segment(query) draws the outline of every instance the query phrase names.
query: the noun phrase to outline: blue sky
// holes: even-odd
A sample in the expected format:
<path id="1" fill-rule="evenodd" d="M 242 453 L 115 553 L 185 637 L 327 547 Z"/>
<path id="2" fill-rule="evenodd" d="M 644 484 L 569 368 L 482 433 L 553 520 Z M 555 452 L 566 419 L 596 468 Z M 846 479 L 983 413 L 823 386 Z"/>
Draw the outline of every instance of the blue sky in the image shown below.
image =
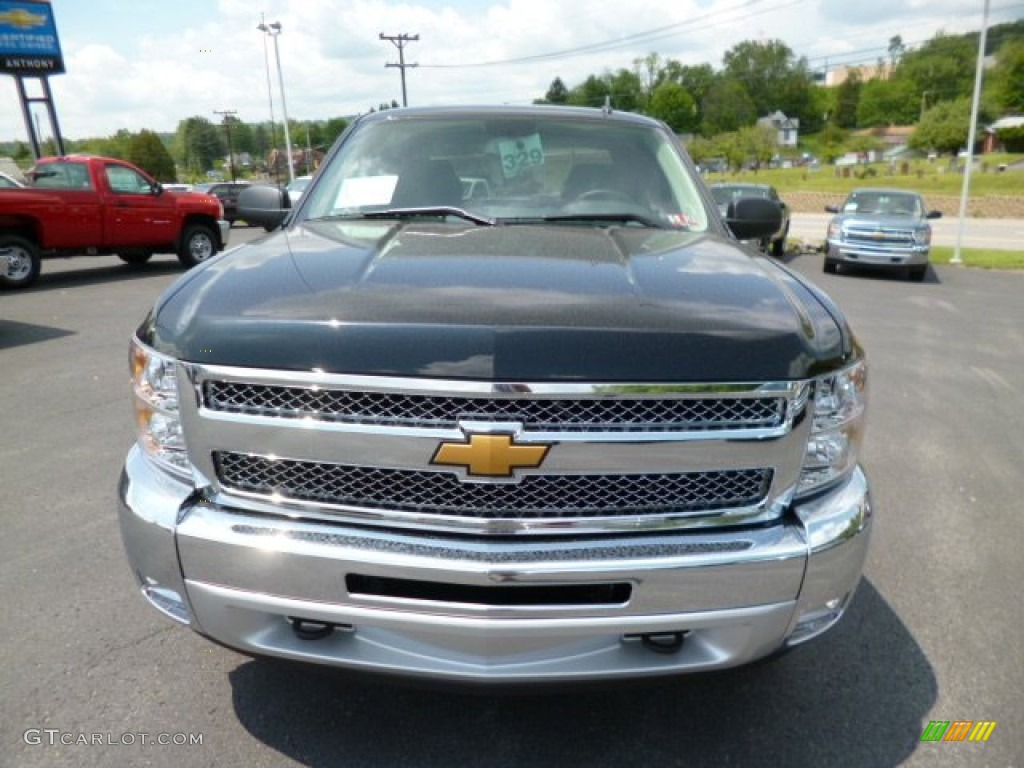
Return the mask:
<path id="1" fill-rule="evenodd" d="M 179 120 L 198 114 L 217 120 L 214 110 L 232 109 L 247 122 L 270 119 L 264 42 L 268 42 L 275 116 L 280 121 L 281 109 L 272 44 L 256 29 L 262 11 L 267 21 L 281 21 L 283 30 L 278 40 L 289 118 L 318 119 L 354 114 L 401 97 L 399 71 L 384 64 L 397 61 L 397 50 L 378 34 L 419 34 L 420 40 L 405 47 L 406 61 L 422 65 L 406 70 L 410 105 L 453 103 L 528 103 L 542 95 L 556 75 L 572 87 L 589 74 L 631 66 L 634 59 L 652 51 L 687 64 L 709 63 L 719 68 L 724 51 L 744 40 L 781 40 L 815 66 L 845 62 L 870 63 L 883 54 L 890 38 L 898 33 L 906 43 L 926 40 L 940 30 L 956 34 L 981 27 L 983 0 L 576 0 L 448 0 L 444 2 L 405 0 L 265 0 L 53 0 L 52 5 L 68 73 L 50 78 L 64 137 L 108 136 L 122 128 L 173 131 Z M 13 78 L 0 77 L 0 141 L 26 138 Z M 1024 1 L 992 0 L 991 24 L 1024 17 Z M 510 60 L 546 56 L 532 63 Z M 597 49 L 568 52 L 602 43 Z M 51 132 L 43 115 L 42 132 Z"/>

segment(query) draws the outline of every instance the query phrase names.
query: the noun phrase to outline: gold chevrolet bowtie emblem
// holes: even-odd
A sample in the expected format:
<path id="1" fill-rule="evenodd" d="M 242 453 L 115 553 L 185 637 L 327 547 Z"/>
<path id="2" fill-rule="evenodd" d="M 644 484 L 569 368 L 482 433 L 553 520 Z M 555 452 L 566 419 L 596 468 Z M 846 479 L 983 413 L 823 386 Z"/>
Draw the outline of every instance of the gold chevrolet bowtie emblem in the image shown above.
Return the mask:
<path id="1" fill-rule="evenodd" d="M 0 24 L 7 24 L 15 28 L 26 29 L 44 25 L 47 17 L 41 14 L 34 14 L 22 8 L 15 8 L 0 14 Z"/>
<path id="2" fill-rule="evenodd" d="M 539 468 L 550 449 L 551 445 L 515 445 L 511 435 L 503 434 L 472 434 L 466 443 L 445 442 L 440 445 L 431 460 L 432 464 L 466 467 L 470 476 L 503 477 L 512 477 L 514 468 Z"/>

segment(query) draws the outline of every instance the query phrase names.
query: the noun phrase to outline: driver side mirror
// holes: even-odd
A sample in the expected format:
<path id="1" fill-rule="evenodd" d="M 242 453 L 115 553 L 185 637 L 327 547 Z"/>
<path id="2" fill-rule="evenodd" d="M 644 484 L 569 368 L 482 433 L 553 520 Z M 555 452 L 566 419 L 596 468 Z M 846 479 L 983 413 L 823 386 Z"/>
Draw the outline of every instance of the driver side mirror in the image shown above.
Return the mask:
<path id="1" fill-rule="evenodd" d="M 238 217 L 251 224 L 264 227 L 268 232 L 275 229 L 281 225 L 291 208 L 290 200 L 286 191 L 277 186 L 253 185 L 242 190 L 238 197 Z"/>

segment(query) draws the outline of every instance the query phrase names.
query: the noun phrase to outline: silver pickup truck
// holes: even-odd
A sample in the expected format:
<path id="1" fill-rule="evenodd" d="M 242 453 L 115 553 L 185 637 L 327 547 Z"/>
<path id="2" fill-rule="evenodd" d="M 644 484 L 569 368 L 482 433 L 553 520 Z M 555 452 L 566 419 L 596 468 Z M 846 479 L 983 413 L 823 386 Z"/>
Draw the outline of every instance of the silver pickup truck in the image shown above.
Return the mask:
<path id="1" fill-rule="evenodd" d="M 932 231 L 928 220 L 942 217 L 940 210 L 927 211 L 921 196 L 914 192 L 899 189 L 861 188 L 851 192 L 842 206 L 826 206 L 825 211 L 835 214 L 828 226 L 824 272 L 836 273 L 844 266 L 865 266 L 899 270 L 915 281 L 924 280 L 929 262 Z"/>
<path id="2" fill-rule="evenodd" d="M 391 110 L 362 117 L 341 138 L 294 209 L 280 189 L 256 186 L 240 193 L 240 217 L 279 231 L 194 268 L 164 293 L 131 339 L 131 374 L 138 438 L 128 454 L 120 482 L 120 522 L 129 562 L 144 597 L 166 616 L 243 653 L 425 678 L 488 683 L 564 682 L 675 674 L 734 667 L 790 648 L 825 632 L 841 618 L 860 579 L 874 517 L 867 480 L 857 461 L 866 413 L 867 363 L 840 310 L 819 289 L 781 264 L 737 243 L 777 231 L 780 209 L 769 200 L 738 200 L 725 221 L 674 134 L 657 121 L 608 109 L 504 108 Z M 487 179 L 486 190 L 465 198 L 465 179 Z"/>

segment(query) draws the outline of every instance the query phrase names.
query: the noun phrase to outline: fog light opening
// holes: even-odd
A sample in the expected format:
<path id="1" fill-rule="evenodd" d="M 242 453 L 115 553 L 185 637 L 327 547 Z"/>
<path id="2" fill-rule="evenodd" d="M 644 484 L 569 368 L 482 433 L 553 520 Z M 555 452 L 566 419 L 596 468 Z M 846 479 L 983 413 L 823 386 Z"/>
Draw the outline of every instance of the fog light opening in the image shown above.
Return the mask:
<path id="1" fill-rule="evenodd" d="M 623 635 L 625 640 L 632 640 L 639 639 L 644 648 L 653 652 L 666 655 L 677 653 L 682 649 L 689 631 L 684 630 L 680 631 Z"/>
<path id="2" fill-rule="evenodd" d="M 850 597 L 850 592 L 840 598 L 833 598 L 818 606 L 801 614 L 794 624 L 793 629 L 787 641 L 787 645 L 791 646 L 799 644 L 815 637 L 826 631 L 839 621 L 843 614 Z"/>
<path id="3" fill-rule="evenodd" d="M 185 625 L 191 625 L 192 618 L 187 604 L 181 595 L 173 590 L 160 586 L 151 580 L 147 580 L 141 589 L 143 596 L 158 610 L 170 618 Z"/>
<path id="4" fill-rule="evenodd" d="M 294 633 L 300 640 L 313 641 L 323 639 L 333 634 L 335 630 L 350 632 L 355 630 L 352 624 L 338 624 L 295 617 L 287 617 Z"/>

